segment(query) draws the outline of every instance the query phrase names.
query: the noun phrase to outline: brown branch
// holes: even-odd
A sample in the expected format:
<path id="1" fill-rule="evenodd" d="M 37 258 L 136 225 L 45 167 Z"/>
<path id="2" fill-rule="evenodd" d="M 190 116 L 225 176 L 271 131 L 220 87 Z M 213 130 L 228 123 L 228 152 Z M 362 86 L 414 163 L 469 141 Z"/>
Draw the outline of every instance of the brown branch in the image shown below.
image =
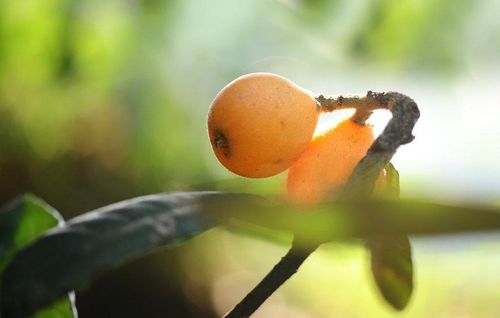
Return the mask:
<path id="1" fill-rule="evenodd" d="M 259 283 L 250 293 L 225 316 L 225 318 L 244 318 L 248 317 L 256 311 L 274 292 L 278 288 L 294 274 L 295 274 L 301 265 L 316 248 L 307 251 L 297 248 L 297 245 L 292 245 L 289 251 Z"/>
<path id="2" fill-rule="evenodd" d="M 369 91 L 366 97 L 351 96 L 347 97 L 343 96 L 333 97 L 326 97 L 322 95 L 315 98 L 320 103 L 321 107 L 321 112 L 331 112 L 337 110 L 354 108 L 357 112 L 350 118 L 359 124 L 363 125 L 373 112 L 374 110 L 379 109 L 387 109 L 387 106 L 376 101 L 374 97 L 375 94 Z"/>
<path id="3" fill-rule="evenodd" d="M 388 123 L 382 133 L 373 143 L 367 153 L 357 165 L 341 193 L 342 198 L 351 198 L 367 196 L 372 192 L 377 178 L 388 163 L 400 145 L 407 144 L 413 140 L 412 130 L 419 117 L 419 110 L 415 102 L 407 96 L 396 92 L 376 93 L 369 91 L 365 97 L 346 97 L 328 98 L 321 95 L 315 99 L 320 103 L 322 112 L 329 112 L 341 109 L 355 108 L 357 112 L 350 118 L 360 124 L 364 124 L 375 109 L 386 109 L 392 112 L 393 117 Z M 266 299 L 297 271 L 300 266 L 317 247 L 306 250 L 296 248 L 301 241 L 296 240 L 289 251 L 251 292 L 224 317 L 227 318 L 246 318 L 255 312 Z"/>

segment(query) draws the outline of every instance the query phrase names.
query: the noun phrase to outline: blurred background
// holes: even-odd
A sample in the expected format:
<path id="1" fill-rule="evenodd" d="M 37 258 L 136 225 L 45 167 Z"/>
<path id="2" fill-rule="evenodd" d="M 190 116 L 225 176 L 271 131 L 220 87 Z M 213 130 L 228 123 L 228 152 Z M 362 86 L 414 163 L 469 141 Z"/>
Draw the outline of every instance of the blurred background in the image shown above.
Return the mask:
<path id="1" fill-rule="evenodd" d="M 262 71 L 278 73 L 316 94 L 364 94 L 368 91 L 398 91 L 416 99 L 422 114 L 415 130 L 416 141 L 400 149 L 393 161 L 401 176 L 402 195 L 454 202 L 478 202 L 482 204 L 500 204 L 500 22 L 500 1 L 480 0 L 212 0 L 107 0 L 0 0 L 0 204 L 27 190 L 40 196 L 69 218 L 97 207 L 134 196 L 165 191 L 212 189 L 283 195 L 285 174 L 261 181 L 233 177 L 214 159 L 206 132 L 206 111 L 213 97 L 229 81 L 247 72 Z M 493 234 L 432 239 L 413 238 L 417 285 L 411 303 L 403 313 L 395 313 L 381 299 L 370 276 L 367 251 L 354 242 L 326 244 L 308 259 L 299 273 L 263 306 L 254 317 L 498 317 L 500 310 L 498 299 L 500 280 L 500 236 Z M 100 276 L 86 291 L 77 295 L 80 317 L 220 317 L 242 298 L 287 250 L 286 246 L 214 229 L 178 247 L 165 249 Z M 391 116 L 383 112 L 374 114 L 370 121 L 379 133 Z M 331 126 L 346 112 L 322 117 L 321 130 Z"/>

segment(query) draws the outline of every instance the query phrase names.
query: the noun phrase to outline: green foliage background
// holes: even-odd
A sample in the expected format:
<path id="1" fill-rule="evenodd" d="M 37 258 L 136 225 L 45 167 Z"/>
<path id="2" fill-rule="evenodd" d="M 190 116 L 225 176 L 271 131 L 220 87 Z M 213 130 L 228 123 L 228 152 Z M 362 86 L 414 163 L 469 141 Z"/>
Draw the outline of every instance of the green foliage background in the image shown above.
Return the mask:
<path id="1" fill-rule="evenodd" d="M 205 128 L 206 109 L 219 89 L 235 77 L 251 71 L 268 71 L 282 74 L 311 91 L 328 94 L 362 94 L 367 90 L 400 91 L 414 97 L 422 111 L 414 143 L 401 148 L 394 161 L 402 176 L 402 195 L 422 196 L 448 200 L 469 200 L 497 204 L 500 185 L 500 130 L 496 119 L 500 115 L 499 74 L 500 23 L 495 13 L 500 7 L 496 1 L 408 0 L 279 0 L 210 1 L 96 0 L 0 0 L 0 203 L 28 190 L 45 199 L 67 218 L 115 201 L 152 192 L 198 189 L 225 189 L 282 195 L 284 175 L 266 180 L 246 180 L 233 177 L 216 162 L 208 143 Z M 185 308 L 206 317 L 212 309 L 220 315 L 248 290 L 284 252 L 284 248 L 216 230 L 178 250 L 158 254 L 110 275 L 101 286 L 119 286 L 127 277 L 139 291 L 147 285 L 159 295 L 179 297 L 179 317 L 186 316 Z M 498 245 L 491 246 L 491 239 L 474 241 L 461 238 L 453 244 L 416 241 L 417 288 L 414 302 L 403 317 L 454 316 L 495 317 L 500 309 L 495 298 L 500 277 Z M 261 313 L 261 317 L 272 317 L 396 316 L 374 296 L 365 262 L 366 252 L 359 246 L 332 245 L 320 250 L 304 267 L 300 275 L 284 288 Z M 81 296 L 89 305 L 113 303 L 111 295 L 95 293 Z M 137 298 L 142 293 L 115 292 L 117 305 L 126 297 Z M 373 119 L 376 131 L 382 129 L 387 117 L 377 113 Z M 152 309 L 162 298 L 156 295 L 153 301 L 136 302 Z M 172 274 L 157 274 L 170 265 Z M 141 271 L 148 271 L 142 280 L 134 276 Z M 156 289 L 150 286 L 155 280 L 161 282 Z"/>

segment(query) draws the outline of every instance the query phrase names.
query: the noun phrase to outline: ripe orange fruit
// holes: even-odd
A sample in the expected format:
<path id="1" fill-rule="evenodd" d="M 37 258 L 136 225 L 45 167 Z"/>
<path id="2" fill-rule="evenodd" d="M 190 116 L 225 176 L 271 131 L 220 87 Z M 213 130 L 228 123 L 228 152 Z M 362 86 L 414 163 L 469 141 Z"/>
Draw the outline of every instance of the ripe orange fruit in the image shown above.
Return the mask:
<path id="1" fill-rule="evenodd" d="M 347 119 L 338 124 L 337 126 L 323 134 L 314 138 L 300 158 L 289 168 L 287 183 L 288 196 L 292 202 L 303 204 L 310 204 L 317 203 L 324 199 L 336 188 L 346 183 L 358 163 L 366 154 L 374 139 L 372 128 L 368 125 L 361 125 L 349 119 Z M 383 186 L 383 181 L 379 179 L 379 186 Z"/>
<path id="2" fill-rule="evenodd" d="M 290 81 L 278 75 L 267 73 L 252 73 L 240 77 L 230 83 L 220 91 L 211 104 L 208 115 L 208 132 L 213 150 L 219 161 L 229 170 L 244 177 L 260 178 L 272 176 L 286 170 L 304 151 L 312 138 L 319 116 L 319 105 L 311 95 Z"/>

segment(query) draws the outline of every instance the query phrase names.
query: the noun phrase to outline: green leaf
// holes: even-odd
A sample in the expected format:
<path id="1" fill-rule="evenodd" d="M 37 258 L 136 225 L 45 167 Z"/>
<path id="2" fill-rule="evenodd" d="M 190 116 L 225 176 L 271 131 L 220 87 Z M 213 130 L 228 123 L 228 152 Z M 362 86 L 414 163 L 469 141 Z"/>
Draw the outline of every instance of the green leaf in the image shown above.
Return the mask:
<path id="1" fill-rule="evenodd" d="M 411 246 L 407 236 L 382 236 L 377 238 L 371 237 L 368 242 L 371 253 L 371 270 L 380 291 L 385 300 L 396 309 L 401 310 L 405 308 L 411 296 L 413 288 L 413 270 Z"/>
<path id="2" fill-rule="evenodd" d="M 0 273 L 20 249 L 28 244 L 47 230 L 58 225 L 62 219 L 60 215 L 52 208 L 33 196 L 26 195 L 15 199 L 5 205 L 0 211 Z"/>
<path id="3" fill-rule="evenodd" d="M 398 310 L 404 309 L 408 303 L 413 290 L 413 267 L 411 247 L 409 239 L 406 235 L 386 235 L 384 236 L 372 236 L 366 239 L 366 243 L 371 253 L 371 270 L 377 286 L 383 297 L 392 307 Z M 399 179 L 399 173 L 390 162 L 386 167 L 386 180 L 385 195 L 391 198 L 398 199 L 400 194 Z"/>
<path id="4" fill-rule="evenodd" d="M 27 315 L 57 299 L 69 290 L 84 288 L 96 274 L 148 253 L 159 247 L 181 242 L 217 225 L 244 227 L 248 223 L 252 231 L 258 231 L 259 226 L 281 233 L 293 233 L 300 237 L 304 244 L 316 247 L 318 243 L 336 240 L 385 236 L 403 236 L 408 234 L 429 235 L 489 230 L 500 230 L 500 208 L 475 206 L 455 206 L 418 200 L 356 200 L 327 202 L 314 209 L 298 207 L 249 194 L 213 192 L 190 192 L 186 193 L 158 194 L 131 199 L 92 211 L 70 220 L 62 227 L 50 231 L 18 253 L 7 267 L 0 291 L 5 296 L 1 300 L 2 309 L 8 314 L 3 318 L 16 317 L 16 313 Z"/>
<path id="5" fill-rule="evenodd" d="M 40 199 L 30 195 L 24 195 L 13 200 L 0 209 L 0 279 L 3 275 L 2 281 L 7 279 L 8 271 L 4 271 L 15 255 L 21 250 L 49 229 L 62 224 L 63 220 L 59 213 Z M 73 303 L 67 298 L 62 298 L 57 303 L 53 304 L 44 310 L 43 313 L 37 312 L 34 317 L 40 318 L 45 317 L 62 317 L 66 318 L 73 317 L 74 307 Z M 8 300 L 10 296 L 7 291 L 2 291 L 1 295 L 2 307 L 2 315 L 4 299 Z M 36 262 L 31 265 L 36 267 Z M 22 317 L 20 314 L 15 317 Z M 5 317 L 9 317 L 6 313 Z"/>
<path id="6" fill-rule="evenodd" d="M 213 207 L 220 207 L 219 203 L 228 204 L 233 200 L 243 203 L 247 195 L 232 195 L 220 193 L 202 192 L 198 193 L 180 193 L 168 195 L 155 195 L 133 199 L 102 208 L 73 219 L 64 226 L 51 231 L 18 254 L 6 269 L 1 292 L 4 296 L 1 300 L 1 307 L 6 318 L 30 315 L 36 310 L 56 300 L 64 293 L 74 289 L 84 287 L 91 278 L 100 272 L 118 265 L 134 257 L 145 254 L 154 248 L 178 241 L 185 240 L 213 226 L 215 221 L 204 218 L 201 212 L 207 212 L 214 203 L 218 203 Z"/>
<path id="7" fill-rule="evenodd" d="M 70 292 L 67 298 L 61 298 L 53 303 L 49 306 L 45 307 L 42 309 L 37 311 L 31 318 L 62 318 L 77 317 L 77 314 L 75 305 L 75 297 L 74 292 Z"/>

